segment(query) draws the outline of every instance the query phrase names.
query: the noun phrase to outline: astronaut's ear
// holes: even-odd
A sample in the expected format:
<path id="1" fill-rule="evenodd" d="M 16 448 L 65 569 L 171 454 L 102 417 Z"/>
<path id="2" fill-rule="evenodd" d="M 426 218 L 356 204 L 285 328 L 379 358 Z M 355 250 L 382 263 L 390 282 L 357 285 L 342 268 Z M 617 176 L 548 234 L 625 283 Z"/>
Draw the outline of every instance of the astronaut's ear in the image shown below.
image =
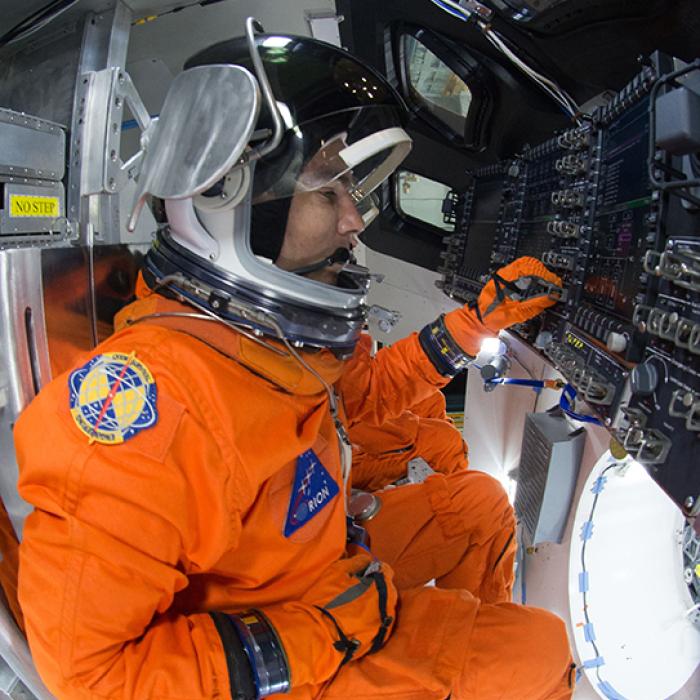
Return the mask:
<path id="1" fill-rule="evenodd" d="M 141 208 L 149 195 L 168 200 L 176 200 L 190 198 L 208 190 L 217 182 L 231 173 L 234 166 L 241 158 L 253 132 L 260 108 L 260 92 L 256 78 L 244 67 L 232 65 L 206 65 L 192 68 L 180 73 L 171 85 L 158 118 L 144 134 L 143 145 L 145 153 L 142 162 L 133 209 L 127 227 L 130 232 L 134 230 Z"/>

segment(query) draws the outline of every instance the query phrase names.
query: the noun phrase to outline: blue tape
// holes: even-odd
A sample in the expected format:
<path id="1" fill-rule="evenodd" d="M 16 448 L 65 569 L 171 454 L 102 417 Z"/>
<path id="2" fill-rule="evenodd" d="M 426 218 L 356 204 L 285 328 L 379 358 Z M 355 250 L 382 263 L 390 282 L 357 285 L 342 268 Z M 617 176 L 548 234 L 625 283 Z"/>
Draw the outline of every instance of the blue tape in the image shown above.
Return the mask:
<path id="1" fill-rule="evenodd" d="M 593 627 L 593 623 L 588 623 L 584 625 L 583 629 L 585 641 L 592 642 L 596 640 L 596 636 Z"/>
<path id="2" fill-rule="evenodd" d="M 583 523 L 581 530 L 581 539 L 585 541 L 591 538 L 593 533 L 593 521 L 590 520 Z"/>
<path id="3" fill-rule="evenodd" d="M 585 571 L 580 573 L 579 574 L 579 590 L 582 594 L 589 590 L 589 573 Z"/>
<path id="4" fill-rule="evenodd" d="M 602 681 L 597 684 L 600 689 L 609 700 L 627 700 L 624 696 L 619 693 L 611 686 L 609 682 L 606 681 Z"/>
<path id="5" fill-rule="evenodd" d="M 602 492 L 604 488 L 607 481 L 607 476 L 599 476 L 594 483 L 593 487 L 591 489 L 592 494 L 598 494 Z"/>
<path id="6" fill-rule="evenodd" d="M 583 664 L 584 668 L 596 668 L 605 665 L 604 657 L 600 656 L 584 661 Z"/>
<path id="7" fill-rule="evenodd" d="M 576 682 L 577 686 L 580 682 L 583 676 L 583 672 L 581 667 L 577 667 L 576 672 Z"/>

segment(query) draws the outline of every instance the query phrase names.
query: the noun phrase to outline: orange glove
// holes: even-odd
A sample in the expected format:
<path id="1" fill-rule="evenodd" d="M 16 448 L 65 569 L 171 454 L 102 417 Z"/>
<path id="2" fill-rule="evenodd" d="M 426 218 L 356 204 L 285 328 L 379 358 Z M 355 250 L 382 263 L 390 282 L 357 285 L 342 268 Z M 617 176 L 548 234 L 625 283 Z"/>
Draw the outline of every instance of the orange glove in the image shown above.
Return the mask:
<path id="1" fill-rule="evenodd" d="M 364 552 L 354 556 L 336 561 L 327 568 L 320 578 L 300 601 L 292 601 L 264 608 L 265 615 L 270 619 L 283 645 L 291 672 L 292 686 L 322 683 L 333 675 L 342 664 L 380 650 L 394 626 L 397 592 L 393 584 L 393 571 Z"/>
<path id="2" fill-rule="evenodd" d="M 476 303 L 472 307 L 466 306 L 448 313 L 445 317 L 445 325 L 457 344 L 468 354 L 474 356 L 478 354 L 483 337 L 532 318 L 556 303 L 561 292 L 562 280 L 546 268 L 543 263 L 531 257 L 521 257 L 497 271 L 483 288 Z"/>

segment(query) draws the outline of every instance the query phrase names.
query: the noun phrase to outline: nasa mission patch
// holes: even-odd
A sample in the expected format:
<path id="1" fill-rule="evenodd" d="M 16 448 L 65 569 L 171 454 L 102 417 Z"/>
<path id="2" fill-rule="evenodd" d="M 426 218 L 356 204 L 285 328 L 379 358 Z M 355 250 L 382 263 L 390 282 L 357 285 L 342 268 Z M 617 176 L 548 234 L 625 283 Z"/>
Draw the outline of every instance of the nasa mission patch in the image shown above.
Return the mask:
<path id="1" fill-rule="evenodd" d="M 309 449 L 298 457 L 294 482 L 284 529 L 284 536 L 289 537 L 312 519 L 332 501 L 339 492 L 339 487 L 322 464 L 313 450 Z"/>
<path id="2" fill-rule="evenodd" d="M 76 425 L 89 439 L 90 443 L 96 442 L 108 445 L 120 444 L 133 437 L 141 431 L 156 424 L 158 416 L 156 405 L 156 384 L 148 368 L 136 358 L 134 354 L 114 353 L 99 354 L 69 376 L 70 411 Z"/>

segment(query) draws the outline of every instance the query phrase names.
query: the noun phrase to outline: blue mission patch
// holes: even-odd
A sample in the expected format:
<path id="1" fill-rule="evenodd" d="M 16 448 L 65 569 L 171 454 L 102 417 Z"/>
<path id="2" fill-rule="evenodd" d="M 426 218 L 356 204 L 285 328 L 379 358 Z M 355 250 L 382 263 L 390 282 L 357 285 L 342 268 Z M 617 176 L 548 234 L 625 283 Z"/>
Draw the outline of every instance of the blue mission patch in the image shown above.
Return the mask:
<path id="1" fill-rule="evenodd" d="M 313 450 L 309 449 L 298 457 L 295 476 L 284 531 L 284 536 L 289 537 L 314 517 L 339 494 L 339 487 L 322 464 Z"/>
<path id="2" fill-rule="evenodd" d="M 148 368 L 131 354 L 110 352 L 98 355 L 69 376 L 70 411 L 76 425 L 89 439 L 90 443 L 96 442 L 109 445 L 120 444 L 134 436 L 139 432 L 156 424 L 158 416 L 156 404 L 157 393 L 155 381 Z"/>

